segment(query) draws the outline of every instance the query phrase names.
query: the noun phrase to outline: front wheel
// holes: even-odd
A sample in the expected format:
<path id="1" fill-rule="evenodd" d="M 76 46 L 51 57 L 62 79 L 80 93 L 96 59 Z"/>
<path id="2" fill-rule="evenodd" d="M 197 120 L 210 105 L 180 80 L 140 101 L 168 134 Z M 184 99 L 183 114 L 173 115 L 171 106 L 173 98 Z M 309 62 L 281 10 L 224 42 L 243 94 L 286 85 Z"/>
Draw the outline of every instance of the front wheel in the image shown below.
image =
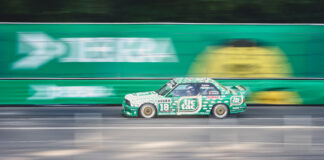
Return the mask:
<path id="1" fill-rule="evenodd" d="M 156 112 L 156 111 L 155 107 L 151 104 L 144 104 L 140 109 L 140 113 L 141 117 L 146 118 L 153 118 L 155 116 Z"/>
<path id="2" fill-rule="evenodd" d="M 228 115 L 229 111 L 228 107 L 224 104 L 218 104 L 214 106 L 212 110 L 212 114 L 215 118 L 219 118 L 220 119 L 224 118 Z"/>

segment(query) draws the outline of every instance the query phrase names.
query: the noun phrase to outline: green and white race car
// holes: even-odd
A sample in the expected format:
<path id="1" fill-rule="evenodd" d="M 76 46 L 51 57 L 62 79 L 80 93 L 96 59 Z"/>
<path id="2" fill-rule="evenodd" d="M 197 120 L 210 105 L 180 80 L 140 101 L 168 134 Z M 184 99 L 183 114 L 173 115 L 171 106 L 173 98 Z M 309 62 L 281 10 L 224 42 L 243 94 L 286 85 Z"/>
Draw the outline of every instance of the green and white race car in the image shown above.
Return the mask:
<path id="1" fill-rule="evenodd" d="M 228 114 L 244 112 L 247 108 L 245 101 L 246 91 L 244 87 L 240 86 L 224 87 L 215 80 L 208 78 L 175 78 L 156 91 L 134 93 L 126 95 L 123 104 L 122 114 L 126 116 L 133 116 L 131 117 L 140 116 L 146 118 L 152 118 L 156 116 L 169 115 L 211 115 L 217 118 L 225 118 Z"/>

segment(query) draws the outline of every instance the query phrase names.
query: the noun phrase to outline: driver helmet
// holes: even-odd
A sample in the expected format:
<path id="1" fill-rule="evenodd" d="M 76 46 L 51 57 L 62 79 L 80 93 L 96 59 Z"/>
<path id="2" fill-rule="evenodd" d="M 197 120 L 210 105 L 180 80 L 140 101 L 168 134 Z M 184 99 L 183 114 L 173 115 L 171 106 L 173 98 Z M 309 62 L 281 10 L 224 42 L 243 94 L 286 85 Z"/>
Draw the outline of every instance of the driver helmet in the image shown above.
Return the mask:
<path id="1" fill-rule="evenodd" d="M 192 85 L 188 85 L 186 88 L 186 92 L 188 96 L 189 95 L 190 97 L 190 95 L 194 95 L 195 91 L 195 89 Z"/>

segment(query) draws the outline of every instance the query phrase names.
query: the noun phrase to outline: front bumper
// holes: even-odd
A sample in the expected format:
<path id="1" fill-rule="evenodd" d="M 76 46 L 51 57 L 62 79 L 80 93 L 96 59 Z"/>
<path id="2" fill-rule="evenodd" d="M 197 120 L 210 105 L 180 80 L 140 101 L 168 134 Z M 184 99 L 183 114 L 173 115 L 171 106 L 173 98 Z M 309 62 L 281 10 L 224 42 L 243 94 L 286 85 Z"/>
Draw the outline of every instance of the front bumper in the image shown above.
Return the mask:
<path id="1" fill-rule="evenodd" d="M 121 111 L 122 113 L 122 115 L 134 117 L 137 117 L 138 115 L 138 109 L 137 107 L 133 107 L 129 105 L 126 104 L 124 100 L 122 103 L 122 107 L 123 107 Z"/>

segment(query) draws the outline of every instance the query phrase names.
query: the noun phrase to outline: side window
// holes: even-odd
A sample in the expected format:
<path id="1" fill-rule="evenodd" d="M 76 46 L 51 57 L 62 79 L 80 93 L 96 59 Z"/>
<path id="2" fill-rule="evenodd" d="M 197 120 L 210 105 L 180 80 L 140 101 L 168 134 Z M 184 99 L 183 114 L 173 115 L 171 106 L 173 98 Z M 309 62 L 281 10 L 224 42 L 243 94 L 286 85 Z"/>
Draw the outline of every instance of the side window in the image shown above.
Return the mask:
<path id="1" fill-rule="evenodd" d="M 220 95 L 220 91 L 212 84 L 206 83 L 202 84 L 201 85 L 201 86 L 199 90 L 200 95 L 205 96 L 211 96 Z"/>
<path id="2" fill-rule="evenodd" d="M 187 83 L 189 84 L 181 84 L 176 87 L 171 93 L 170 95 L 173 97 L 190 96 L 196 96 L 198 93 L 199 84 L 191 83 Z"/>

